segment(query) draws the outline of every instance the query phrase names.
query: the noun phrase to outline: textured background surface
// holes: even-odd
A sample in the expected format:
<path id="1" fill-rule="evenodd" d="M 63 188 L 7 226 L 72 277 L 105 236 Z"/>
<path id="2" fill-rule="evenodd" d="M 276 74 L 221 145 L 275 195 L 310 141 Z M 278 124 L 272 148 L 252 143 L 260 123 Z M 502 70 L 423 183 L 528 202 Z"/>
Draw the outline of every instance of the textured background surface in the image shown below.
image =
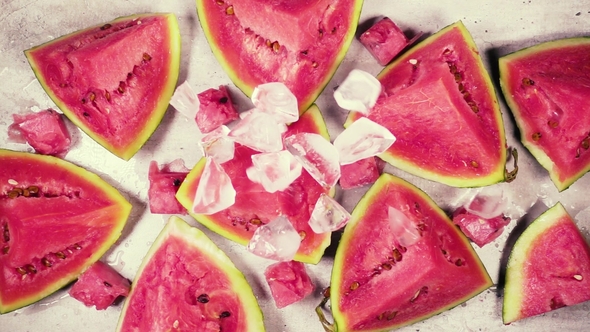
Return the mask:
<path id="1" fill-rule="evenodd" d="M 63 1 L 0 0 L 0 147 L 26 151 L 28 146 L 7 142 L 7 128 L 12 121 L 11 113 L 55 107 L 35 78 L 23 54 L 23 50 L 85 27 L 106 22 L 120 16 L 143 12 L 174 12 L 178 17 L 182 33 L 181 73 L 179 83 L 188 80 L 196 92 L 227 83 L 242 112 L 250 107 L 248 99 L 235 88 L 212 55 L 199 24 L 194 1 L 155 2 L 146 0 L 124 1 L 69 1 L 65 6 Z M 495 82 L 497 78 L 497 57 L 548 40 L 590 34 L 590 1 L 512 0 L 492 1 L 418 0 L 365 0 L 359 31 L 365 31 L 372 19 L 387 15 L 411 35 L 421 31 L 429 35 L 458 20 L 462 20 L 470 31 Z M 76 142 L 66 159 L 97 173 L 124 193 L 133 204 L 133 212 L 121 238 L 103 259 L 112 265 L 126 277 L 132 279 L 144 255 L 166 221 L 167 216 L 150 214 L 147 205 L 147 174 L 149 161 L 156 160 L 161 164 L 182 157 L 190 168 L 201 157 L 194 138 L 195 124 L 170 108 L 160 126 L 144 147 L 127 163 L 108 152 L 80 131 L 72 127 Z M 501 323 L 501 300 L 494 287 L 453 310 L 406 328 L 401 331 L 581 331 L 590 329 L 590 303 L 565 308 L 506 327 Z M 253 256 L 243 248 L 205 230 L 246 275 L 259 299 L 268 331 L 322 331 L 313 309 L 321 300 L 321 289 L 328 287 L 335 242 L 317 266 L 308 266 L 308 270 L 317 287 L 316 292 L 302 302 L 280 310 L 276 310 L 262 273 L 270 262 Z M 516 181 L 507 186 L 513 196 L 513 211 L 522 216 L 537 200 L 549 207 L 559 200 L 574 217 L 580 212 L 578 223 L 586 235 L 590 222 L 590 212 L 584 210 L 590 203 L 586 195 L 590 180 L 589 174 L 562 193 L 557 192 L 546 172 L 519 143 L 512 118 L 501 98 L 508 144 L 519 149 L 521 173 Z M 120 311 L 121 304 L 100 312 L 87 307 L 68 297 L 66 290 L 62 290 L 50 297 L 28 307 L 0 316 L 0 331 L 114 331 Z M 331 92 L 352 68 L 359 68 L 376 75 L 382 69 L 355 38 L 343 63 L 317 102 L 327 120 L 332 138 L 340 133 L 346 114 L 334 103 Z M 387 171 L 407 179 L 427 192 L 439 205 L 448 210 L 465 190 L 454 189 L 418 178 L 388 167 Z M 493 279 L 497 283 L 504 243 L 516 222 L 514 221 L 496 242 L 477 250 Z M 366 188 L 338 194 L 344 205 L 350 212 Z M 191 224 L 197 225 L 191 217 L 185 217 Z"/>

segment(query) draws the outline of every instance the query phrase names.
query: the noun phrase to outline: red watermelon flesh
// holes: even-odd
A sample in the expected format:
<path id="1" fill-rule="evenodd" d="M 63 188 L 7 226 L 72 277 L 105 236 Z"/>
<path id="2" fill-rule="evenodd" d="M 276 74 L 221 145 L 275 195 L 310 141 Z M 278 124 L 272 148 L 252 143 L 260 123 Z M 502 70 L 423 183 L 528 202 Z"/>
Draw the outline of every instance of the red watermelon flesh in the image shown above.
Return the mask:
<path id="1" fill-rule="evenodd" d="M 384 17 L 372 26 L 360 36 L 360 41 L 377 60 L 380 65 L 384 66 L 388 64 L 391 60 L 416 39 L 420 37 L 421 34 L 416 36 L 412 40 L 408 40 L 403 31 L 388 17 Z"/>
<path id="2" fill-rule="evenodd" d="M 492 283 L 484 267 L 466 238 L 426 194 L 407 182 L 388 174 L 383 174 L 355 207 L 351 219 L 346 227 L 337 251 L 332 275 L 331 296 L 332 311 L 338 331 L 367 331 L 392 329 L 419 321 L 453 307 L 487 289 Z M 420 235 L 416 242 L 406 247 L 400 245 L 391 228 L 388 214 L 389 206 L 397 209 L 407 217 L 411 225 Z"/>
<path id="3" fill-rule="evenodd" d="M 294 261 L 278 262 L 267 267 L 264 274 L 277 308 L 282 308 L 301 300 L 313 292 L 314 286 L 307 272 L 303 263 Z"/>
<path id="4" fill-rule="evenodd" d="M 151 161 L 148 176 L 149 183 L 148 196 L 150 212 L 156 214 L 187 214 L 186 210 L 177 200 L 175 196 L 178 189 L 186 177 L 189 171 L 184 165 L 184 163 L 180 158 L 170 163 L 166 164 L 160 169 L 156 161 Z"/>
<path id="5" fill-rule="evenodd" d="M 465 208 L 461 207 L 454 212 L 452 218 L 453 222 L 459 226 L 465 235 L 480 247 L 482 247 L 498 238 L 502 234 L 504 227 L 510 223 L 510 218 L 501 215 L 491 218 L 484 218 L 475 214 L 468 212 Z"/>
<path id="6" fill-rule="evenodd" d="M 111 306 L 120 296 L 124 297 L 129 294 L 130 286 L 130 281 L 122 276 L 107 264 L 101 261 L 97 261 L 84 272 L 73 285 L 69 292 L 70 296 L 85 304 L 88 307 L 94 306 L 98 310 L 103 310 Z"/>
<path id="7" fill-rule="evenodd" d="M 379 177 L 384 166 L 382 160 L 376 157 L 371 157 L 362 159 L 350 164 L 345 165 L 341 165 L 341 174 L 339 182 L 342 189 L 350 189 L 363 186 L 374 183 Z"/>
<path id="8" fill-rule="evenodd" d="M 200 230 L 193 228 L 177 217 L 172 217 L 160 234 L 145 257 L 134 281 L 131 293 L 127 299 L 119 320 L 118 331 L 167 331 L 171 330 L 194 331 L 264 331 L 261 314 L 256 300 L 242 273 L 238 271 L 226 255 Z"/>
<path id="9" fill-rule="evenodd" d="M 3 230 L 2 249 L 0 256 L 0 265 L 2 273 L 0 277 L 0 312 L 10 311 L 38 300 L 54 292 L 74 279 L 88 266 L 100 258 L 118 237 L 130 212 L 131 206 L 115 189 L 93 174 L 69 163 L 56 158 L 4 150 L 0 150 L 0 226 Z"/>
<path id="10" fill-rule="evenodd" d="M 256 86 L 264 83 L 275 82 L 283 82 L 298 99 L 300 113 L 304 112 L 314 101 L 328 82 L 343 58 L 353 38 L 362 5 L 360 0 L 339 0 L 267 1 L 197 0 L 197 9 L 200 22 L 213 52 L 233 81 L 249 97 Z M 288 21 L 289 29 L 283 28 Z"/>
<path id="11" fill-rule="evenodd" d="M 18 114 L 13 114 L 14 123 L 9 127 L 9 136 L 16 141 L 23 139 L 34 148 L 37 153 L 64 157 L 70 148 L 71 138 L 61 115 L 51 109 L 47 109 L 36 113 Z"/>
<path id="12" fill-rule="evenodd" d="M 136 153 L 156 128 L 165 113 L 177 79 L 180 45 L 177 22 L 173 14 L 145 14 L 120 18 L 109 23 L 79 31 L 25 51 L 27 57 L 35 73 L 46 92 L 69 119 L 99 143 L 119 157 L 127 160 Z"/>
<path id="13" fill-rule="evenodd" d="M 200 130 L 204 133 L 208 133 L 221 126 L 239 118 L 239 115 L 235 108 L 226 86 L 221 85 L 218 89 L 208 89 L 202 92 L 197 95 L 200 103 L 200 106 L 195 119 Z"/>
<path id="14" fill-rule="evenodd" d="M 590 109 L 590 71 L 587 65 L 590 61 L 590 38 L 572 38 L 543 43 L 500 58 L 500 82 L 508 104 L 514 115 L 524 144 L 538 161 L 548 170 L 552 180 L 560 191 L 565 189 L 590 169 L 590 118 L 583 110 Z"/>

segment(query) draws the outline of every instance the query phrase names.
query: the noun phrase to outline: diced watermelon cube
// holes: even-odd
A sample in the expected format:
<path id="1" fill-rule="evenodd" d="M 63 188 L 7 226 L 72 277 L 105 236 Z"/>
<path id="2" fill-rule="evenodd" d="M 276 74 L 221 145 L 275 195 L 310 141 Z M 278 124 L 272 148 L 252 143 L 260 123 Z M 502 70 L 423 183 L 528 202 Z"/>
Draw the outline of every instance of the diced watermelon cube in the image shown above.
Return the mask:
<path id="1" fill-rule="evenodd" d="M 104 310 L 114 303 L 117 298 L 121 296 L 125 297 L 129 294 L 130 286 L 130 282 L 107 264 L 100 261 L 97 261 L 84 272 L 73 285 L 69 292 L 70 296 L 85 304 L 87 307 L 95 306 L 97 310 Z"/>
<path id="2" fill-rule="evenodd" d="M 175 196 L 180 186 L 186 177 L 189 171 L 184 165 L 184 162 L 180 159 L 164 165 L 161 170 L 156 161 L 151 161 L 149 169 L 148 178 L 150 183 L 148 193 L 149 206 L 151 213 L 158 214 L 187 214 L 186 210 L 178 201 Z"/>
<path id="3" fill-rule="evenodd" d="M 26 142 L 34 148 L 37 153 L 48 155 L 53 155 L 63 157 L 69 150 L 71 143 L 71 137 L 66 127 L 62 116 L 52 109 L 47 109 L 36 113 L 32 112 L 23 115 L 13 114 L 14 123 L 9 126 L 9 137 L 16 142 Z"/>
<path id="4" fill-rule="evenodd" d="M 277 308 L 282 308 L 301 300 L 313 292 L 314 286 L 307 272 L 303 263 L 294 261 L 287 261 L 273 264 L 267 267 L 265 271 L 265 277 L 269 286 Z"/>
<path id="5" fill-rule="evenodd" d="M 458 225 L 465 235 L 480 247 L 481 247 L 493 241 L 501 235 L 505 226 L 510 223 L 510 218 L 503 215 L 501 215 L 491 218 L 483 218 L 475 214 L 468 212 L 465 208 L 461 207 L 454 212 L 452 218 L 453 222 Z"/>
<path id="6" fill-rule="evenodd" d="M 419 35 L 410 41 L 399 27 L 388 17 L 384 17 L 372 26 L 360 36 L 360 41 L 377 60 L 380 65 L 385 66 L 407 46 L 419 37 Z"/>
<path id="7" fill-rule="evenodd" d="M 384 162 L 377 157 L 371 157 L 362 159 L 350 164 L 345 165 L 341 165 L 341 170 L 340 185 L 342 189 L 350 189 L 374 183 L 380 175 L 384 166 Z"/>
<path id="8" fill-rule="evenodd" d="M 239 118 L 239 115 L 234 105 L 226 87 L 222 85 L 217 89 L 212 88 L 204 91 L 198 94 L 200 106 L 195 118 L 198 128 L 204 133 L 208 133 L 220 126 L 228 123 Z"/>

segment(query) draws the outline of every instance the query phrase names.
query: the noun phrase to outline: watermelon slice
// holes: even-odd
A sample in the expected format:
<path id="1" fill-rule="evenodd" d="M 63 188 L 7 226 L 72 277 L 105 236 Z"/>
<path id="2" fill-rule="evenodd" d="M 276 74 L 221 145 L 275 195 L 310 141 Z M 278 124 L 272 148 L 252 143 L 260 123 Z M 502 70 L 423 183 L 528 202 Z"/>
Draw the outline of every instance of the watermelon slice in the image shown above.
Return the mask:
<path id="1" fill-rule="evenodd" d="M 55 103 L 70 120 L 101 145 L 122 159 L 128 160 L 137 152 L 158 126 L 167 108 L 176 84 L 179 70 L 180 48 L 180 37 L 177 20 L 173 14 L 144 14 L 119 18 L 108 23 L 78 31 L 25 51 L 26 56 L 41 85 Z"/>
<path id="2" fill-rule="evenodd" d="M 96 310 L 103 310 L 111 306 L 120 296 L 124 297 L 129 294 L 130 286 L 130 281 L 122 276 L 109 265 L 101 261 L 97 261 L 84 272 L 78 279 L 69 291 L 69 295 L 81 302 L 88 307 L 95 306 Z"/>
<path id="3" fill-rule="evenodd" d="M 507 152 L 502 117 L 491 80 L 486 72 L 474 42 L 463 24 L 458 22 L 439 31 L 405 53 L 388 66 L 377 76 L 383 87 L 383 93 L 367 117 L 390 130 L 398 140 L 380 157 L 392 165 L 412 174 L 455 187 L 477 187 L 504 181 Z M 351 112 L 345 124 L 346 127 L 362 116 L 359 112 Z"/>
<path id="4" fill-rule="evenodd" d="M 298 101 L 300 114 L 304 112 L 315 100 L 329 81 L 344 57 L 355 33 L 363 1 L 359 0 L 278 1 L 253 0 L 249 1 L 217 0 L 197 0 L 197 11 L 199 19 L 213 53 L 236 86 L 249 97 L 257 85 L 270 82 L 283 82 L 293 93 Z M 285 29 L 286 22 L 290 28 Z"/>
<path id="5" fill-rule="evenodd" d="M 505 284 L 502 317 L 505 324 L 560 308 L 590 300 L 590 247 L 561 203 L 557 203 L 530 224 L 518 238 L 512 249 L 506 270 L 506 280 Z"/>
<path id="6" fill-rule="evenodd" d="M 499 59 L 500 81 L 503 93 L 519 128 L 522 142 L 543 167 L 547 169 L 552 180 L 559 191 L 565 190 L 580 177 L 590 170 L 590 118 L 585 110 L 590 109 L 590 69 L 587 65 L 590 61 L 590 38 L 572 38 L 546 42 L 505 56 Z"/>
<path id="7" fill-rule="evenodd" d="M 170 218 L 167 224 L 152 245 L 142 262 L 120 316 L 117 331 L 264 331 L 263 317 L 253 292 L 243 275 L 223 252 L 199 229 L 191 227 L 181 219 L 175 216 Z"/>
<path id="8" fill-rule="evenodd" d="M 352 213 L 352 217 L 345 229 L 336 253 L 332 274 L 330 292 L 331 308 L 337 331 L 378 331 L 397 328 L 422 320 L 458 305 L 489 287 L 492 283 L 484 267 L 467 239 L 442 210 L 423 192 L 409 183 L 392 175 L 384 173 L 359 202 Z M 397 219 L 394 227 L 391 212 L 393 208 L 405 218 Z"/>
<path id="9" fill-rule="evenodd" d="M 52 109 L 48 109 L 33 113 L 28 113 L 23 115 L 17 114 L 13 114 L 14 123 L 9 128 L 9 136 L 16 141 L 23 140 L 36 150 L 37 153 L 62 157 L 68 152 L 71 142 L 71 136 L 67 129 L 62 116 Z"/>
<path id="10" fill-rule="evenodd" d="M 87 268 L 99 259 L 119 237 L 131 210 L 131 206 L 119 192 L 94 174 L 59 158 L 0 149 L 0 226 L 4 235 L 0 240 L 1 251 L 0 256 L 0 313 L 11 311 L 39 300 L 68 284 Z"/>
<path id="11" fill-rule="evenodd" d="M 176 197 L 195 219 L 213 231 L 233 241 L 247 245 L 258 227 L 271 221 L 280 215 L 286 216 L 291 222 L 302 238 L 301 244 L 294 260 L 309 263 L 317 263 L 322 256 L 325 249 L 330 244 L 330 233 L 318 234 L 314 233 L 308 223 L 309 218 L 317 200 L 322 193 L 328 192 L 304 170 L 299 177 L 284 190 L 270 193 L 265 190 L 262 185 L 251 181 L 245 171 L 252 166 L 251 156 L 259 152 L 236 143 L 234 158 L 222 164 L 223 169 L 229 176 L 236 193 L 235 204 L 226 209 L 210 215 L 191 213 L 196 190 L 206 161 L 204 157 L 196 164 L 178 190 Z M 289 136 L 301 132 L 310 132 L 320 134 L 329 141 L 327 129 L 319 109 L 314 105 L 303 114 L 298 121 L 289 126 L 285 136 Z"/>

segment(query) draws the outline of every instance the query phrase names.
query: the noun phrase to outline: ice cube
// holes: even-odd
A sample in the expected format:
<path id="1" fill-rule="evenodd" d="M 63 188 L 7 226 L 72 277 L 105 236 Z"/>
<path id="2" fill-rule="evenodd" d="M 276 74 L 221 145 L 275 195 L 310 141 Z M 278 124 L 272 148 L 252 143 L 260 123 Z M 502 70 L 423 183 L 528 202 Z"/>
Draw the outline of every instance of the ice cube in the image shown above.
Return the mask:
<path id="1" fill-rule="evenodd" d="M 252 94 L 251 99 L 255 107 L 277 118 L 280 122 L 289 123 L 297 121 L 299 117 L 299 113 L 297 100 L 295 96 L 287 87 L 284 83 L 278 82 L 272 82 L 259 85 L 254 90 Z"/>
<path id="2" fill-rule="evenodd" d="M 192 209 L 193 213 L 210 215 L 225 209 L 231 206 L 235 203 L 236 192 L 231 182 L 230 178 L 220 165 L 211 157 L 206 157 L 206 162 L 198 185 L 193 203 Z"/>
<path id="3" fill-rule="evenodd" d="M 502 215 L 508 206 L 508 193 L 499 185 L 477 188 L 475 195 L 463 206 L 467 211 L 483 218 L 488 219 Z"/>
<path id="4" fill-rule="evenodd" d="M 313 178 L 324 187 L 330 188 L 334 186 L 340 177 L 340 169 L 338 151 L 331 143 L 319 134 L 311 133 L 298 133 L 286 138 L 284 142 L 286 148 L 302 165 Z"/>
<path id="5" fill-rule="evenodd" d="M 345 110 L 356 111 L 366 114 L 375 104 L 381 92 L 381 83 L 372 75 L 364 71 L 357 69 L 353 69 L 346 78 L 339 86 L 334 93 L 334 97 L 338 105 Z"/>
<path id="6" fill-rule="evenodd" d="M 334 199 L 328 195 L 322 193 L 318 199 L 315 205 L 310 219 L 308 223 L 314 232 L 319 234 L 329 232 L 335 231 L 345 226 L 351 217 L 350 213 Z"/>
<path id="7" fill-rule="evenodd" d="M 334 145 L 338 151 L 341 165 L 345 165 L 353 163 L 359 160 L 378 155 L 386 151 L 396 140 L 395 136 L 386 128 L 365 117 L 361 117 L 353 123 L 338 136 L 334 141 Z"/>
<path id="8" fill-rule="evenodd" d="M 176 89 L 171 98 L 170 103 L 176 110 L 191 120 L 195 119 L 197 113 L 200 107 L 200 103 L 197 95 L 191 87 L 187 81 L 186 81 L 179 85 Z"/>
<path id="9" fill-rule="evenodd" d="M 223 163 L 234 158 L 234 141 L 228 137 L 230 130 L 226 125 L 222 125 L 217 128 L 206 135 L 200 140 L 199 145 L 204 157 L 210 156 L 219 164 Z"/>
<path id="10" fill-rule="evenodd" d="M 290 152 L 286 150 L 276 152 L 255 154 L 251 156 L 253 164 L 254 165 L 246 170 L 248 178 L 252 181 L 262 184 L 265 190 L 271 193 L 284 190 L 294 181 L 300 176 L 302 168 L 301 164 L 294 158 Z"/>
<path id="11" fill-rule="evenodd" d="M 293 259 L 300 246 L 301 238 L 287 217 L 281 215 L 270 222 L 257 228 L 249 242 L 247 250 L 258 256 L 279 261 L 289 261 Z"/>
<path id="12" fill-rule="evenodd" d="M 408 218 L 403 212 L 395 208 L 388 206 L 388 216 L 390 228 L 397 241 L 401 246 L 408 247 L 414 244 L 419 240 L 421 236 L 413 221 Z"/>
<path id="13" fill-rule="evenodd" d="M 279 123 L 272 117 L 270 117 L 265 113 L 253 111 L 245 117 L 229 132 L 228 136 L 230 137 L 236 142 L 249 147 L 260 152 L 277 152 L 283 149 L 282 135 L 285 125 Z"/>

